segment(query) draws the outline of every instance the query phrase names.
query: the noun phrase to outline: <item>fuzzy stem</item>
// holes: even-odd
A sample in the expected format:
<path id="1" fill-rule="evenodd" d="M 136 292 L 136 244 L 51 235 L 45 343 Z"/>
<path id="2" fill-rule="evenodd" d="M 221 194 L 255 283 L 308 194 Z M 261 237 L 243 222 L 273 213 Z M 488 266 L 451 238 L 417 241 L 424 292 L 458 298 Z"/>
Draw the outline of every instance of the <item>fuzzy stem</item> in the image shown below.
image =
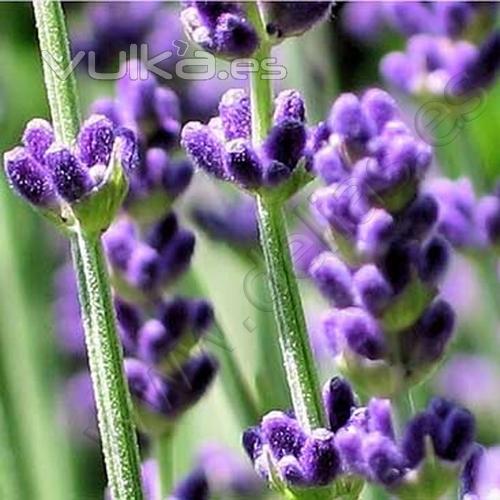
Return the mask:
<path id="1" fill-rule="evenodd" d="M 308 336 L 302 304 L 289 249 L 285 217 L 282 206 L 264 196 L 257 195 L 257 200 L 260 241 L 264 256 L 275 317 L 278 329 L 280 347 L 288 385 L 296 417 L 305 430 L 310 430 L 324 425 L 325 417 L 318 377 Z M 261 39 L 261 44 L 255 57 L 259 65 L 259 70 L 251 74 L 252 139 L 256 145 L 262 142 L 269 130 L 271 125 L 273 95 L 270 80 L 264 77 L 261 61 L 270 56 L 270 45 L 266 38 L 264 19 L 256 2 L 250 2 L 248 9 L 249 17 L 257 28 Z"/>
<path id="2" fill-rule="evenodd" d="M 303 309 L 289 249 L 286 228 L 286 222 L 282 208 L 259 196 L 258 201 L 258 216 L 260 235 L 270 286 L 275 318 L 278 328 L 280 346 L 288 384 L 296 417 L 306 431 L 322 426 L 325 421 L 324 410 L 321 398 L 321 391 L 307 331 Z"/>
<path id="3" fill-rule="evenodd" d="M 173 485 L 174 452 L 174 436 L 172 431 L 168 431 L 161 435 L 156 437 L 153 443 L 155 457 L 158 465 L 159 479 L 159 490 L 157 499 L 166 499 L 171 492 Z"/>
<path id="4" fill-rule="evenodd" d="M 97 409 L 99 427 L 110 489 L 114 499 L 125 500 L 142 499 L 138 450 L 134 424 L 132 416 L 132 405 L 123 370 L 122 348 L 117 333 L 115 316 L 105 259 L 100 239 L 87 236 L 83 231 L 78 230 L 71 240 L 73 260 L 76 269 L 82 315 L 84 324 L 87 350 Z"/>
<path id="5" fill-rule="evenodd" d="M 132 414 L 132 405 L 123 369 L 122 349 L 118 337 L 108 274 L 100 238 L 87 235 L 81 228 L 77 228 L 71 239 L 73 261 L 76 272 L 90 368 L 97 410 L 99 426 L 111 495 L 116 500 L 143 499 L 140 479 L 140 465 L 136 434 Z M 67 78 L 62 78 L 53 67 L 55 60 L 61 70 L 68 68 L 70 57 L 68 38 L 62 8 L 58 0 L 35 0 L 33 3 L 43 63 L 45 83 L 56 139 L 66 144 L 71 144 L 75 141 L 80 122 L 79 106 L 74 76 L 71 72 Z"/>

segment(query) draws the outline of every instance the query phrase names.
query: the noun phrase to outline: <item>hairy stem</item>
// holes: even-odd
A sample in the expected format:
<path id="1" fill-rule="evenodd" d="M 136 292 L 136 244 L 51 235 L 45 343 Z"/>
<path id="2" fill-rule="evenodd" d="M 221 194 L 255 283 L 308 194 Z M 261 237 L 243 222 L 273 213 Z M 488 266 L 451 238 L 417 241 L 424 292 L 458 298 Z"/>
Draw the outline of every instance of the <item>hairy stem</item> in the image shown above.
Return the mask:
<path id="1" fill-rule="evenodd" d="M 258 197 L 258 216 L 261 244 L 263 249 L 273 304 L 275 319 L 278 327 L 279 341 L 289 389 L 296 417 L 304 428 L 310 430 L 323 425 L 325 420 L 320 388 L 305 321 L 303 309 L 289 249 L 286 228 L 286 222 L 282 208 L 263 198 Z"/>
<path id="2" fill-rule="evenodd" d="M 85 332 L 87 350 L 97 409 L 99 427 L 109 484 L 113 499 L 122 500 L 142 499 L 138 450 L 134 424 L 132 416 L 132 405 L 123 370 L 122 348 L 117 333 L 115 316 L 105 259 L 99 238 L 89 237 L 80 229 L 71 239 L 73 261 L 76 270 L 80 302 Z"/>
<path id="3" fill-rule="evenodd" d="M 111 495 L 116 500 L 143 499 L 140 479 L 140 464 L 130 396 L 123 369 L 122 350 L 118 336 L 108 275 L 100 238 L 88 235 L 78 226 L 71 238 L 73 261 L 76 272 L 90 368 L 97 410 L 99 427 Z M 80 122 L 79 106 L 75 80 L 72 74 L 63 79 L 54 66 L 64 70 L 68 67 L 70 59 L 69 45 L 62 8 L 58 0 L 34 0 L 34 7 L 44 71 L 44 77 L 56 139 L 69 145 L 75 141 Z"/>
<path id="4" fill-rule="evenodd" d="M 323 425 L 325 418 L 317 372 L 307 331 L 303 309 L 289 248 L 285 218 L 282 205 L 259 194 L 257 200 L 260 241 L 264 256 L 269 283 L 275 319 L 278 328 L 279 342 L 288 385 L 296 417 L 304 428 L 310 430 Z M 261 45 L 255 57 L 259 65 L 259 71 L 252 73 L 251 87 L 252 137 L 255 144 L 262 142 L 270 129 L 272 117 L 272 95 L 271 80 L 265 78 L 260 62 L 270 56 L 270 46 L 266 39 L 265 24 L 262 15 L 256 2 L 251 2 L 248 8 L 249 16 L 259 32 L 261 40 Z"/>

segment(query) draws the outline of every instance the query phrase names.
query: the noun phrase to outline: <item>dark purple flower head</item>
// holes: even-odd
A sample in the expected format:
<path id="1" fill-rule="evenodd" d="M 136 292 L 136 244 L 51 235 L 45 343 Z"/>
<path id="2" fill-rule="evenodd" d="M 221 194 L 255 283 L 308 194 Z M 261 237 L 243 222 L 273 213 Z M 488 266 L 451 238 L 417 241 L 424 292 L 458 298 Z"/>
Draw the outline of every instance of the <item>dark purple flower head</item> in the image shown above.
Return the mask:
<path id="1" fill-rule="evenodd" d="M 181 21 L 189 37 L 202 48 L 216 55 L 231 59 L 251 56 L 259 46 L 260 42 L 256 30 L 247 17 L 246 8 L 236 2 L 200 2 L 192 0 L 186 3 L 186 7 L 181 13 Z"/>
<path id="2" fill-rule="evenodd" d="M 191 232 L 178 226 L 176 217 L 172 213 L 167 215 L 151 227 L 148 235 L 140 235 L 139 227 L 126 217 L 119 219 L 104 235 L 104 243 L 113 271 L 120 279 L 116 286 L 125 285 L 144 294 L 154 296 L 160 293 L 161 289 L 169 285 L 179 277 L 189 266 L 194 250 L 195 239 Z M 128 290 L 122 290 L 125 294 Z"/>
<path id="3" fill-rule="evenodd" d="M 306 156 L 307 131 L 304 122 L 304 107 L 302 99 L 296 91 L 285 91 L 276 97 L 274 123 L 260 148 L 252 144 L 251 129 L 251 113 L 248 95 L 241 89 L 234 89 L 224 93 L 219 106 L 219 116 L 214 118 L 206 125 L 196 122 L 189 122 L 183 127 L 181 143 L 188 155 L 196 166 L 215 178 L 233 182 L 243 188 L 252 190 L 275 186 L 289 179 L 302 158 Z"/>
<path id="4" fill-rule="evenodd" d="M 196 357 L 192 357 L 178 367 L 176 373 L 165 375 L 153 366 L 134 358 L 126 358 L 125 363 L 125 371 L 131 394 L 141 410 L 149 414 L 158 414 L 169 420 L 176 418 L 199 400 L 209 387 L 215 376 L 218 366 L 214 358 L 206 354 L 201 354 Z"/>
<path id="5" fill-rule="evenodd" d="M 55 142 L 55 137 L 50 124 L 43 120 L 35 119 L 27 124 L 23 137 L 24 147 L 18 147 L 5 154 L 5 171 L 9 182 L 13 189 L 33 205 L 56 211 L 62 209 L 62 204 L 79 202 L 90 195 L 96 193 L 107 183 L 108 175 L 115 167 L 115 159 L 127 177 L 131 166 L 129 156 L 118 130 L 108 119 L 101 115 L 92 115 L 81 127 L 76 146 L 73 147 Z M 120 193 L 116 192 L 116 205 L 121 199 L 121 193 L 125 186 L 119 186 Z M 129 147 L 133 147 L 135 139 L 132 135 L 129 139 Z M 114 206 L 115 201 L 110 201 L 110 205 Z M 109 217 L 114 217 L 114 212 Z"/>
<path id="6" fill-rule="evenodd" d="M 267 33 L 277 40 L 288 37 L 300 35 L 311 28 L 317 23 L 326 18 L 333 3 L 332 1 L 324 1 L 317 0 L 313 1 L 277 1 L 261 2 L 267 23 L 266 27 Z"/>
<path id="7" fill-rule="evenodd" d="M 355 397 L 349 384 L 343 379 L 339 377 L 333 377 L 325 386 L 323 390 L 323 399 L 329 422 L 329 427 L 332 432 L 336 432 L 349 421 L 352 411 L 356 406 Z"/>

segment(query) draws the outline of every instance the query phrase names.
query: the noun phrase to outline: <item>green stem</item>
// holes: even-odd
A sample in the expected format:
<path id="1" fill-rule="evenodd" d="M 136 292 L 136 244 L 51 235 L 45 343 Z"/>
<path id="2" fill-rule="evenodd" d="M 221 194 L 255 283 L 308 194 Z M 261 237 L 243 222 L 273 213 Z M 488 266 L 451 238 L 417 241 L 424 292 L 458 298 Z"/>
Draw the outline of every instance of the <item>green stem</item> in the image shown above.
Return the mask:
<path id="1" fill-rule="evenodd" d="M 282 206 L 264 196 L 258 195 L 257 200 L 260 241 L 264 256 L 276 323 L 278 328 L 279 342 L 288 385 L 296 417 L 307 431 L 324 425 L 325 417 L 318 377 L 308 336 L 302 304 L 290 254 L 285 219 Z M 271 85 L 271 80 L 264 78 L 261 61 L 270 56 L 270 45 L 266 38 L 264 19 L 257 3 L 251 1 L 247 8 L 249 17 L 258 30 L 261 40 L 261 45 L 255 56 L 260 69 L 252 74 L 251 85 L 252 138 L 256 146 L 263 141 L 271 127 L 273 95 Z"/>
<path id="2" fill-rule="evenodd" d="M 82 316 L 84 325 L 89 364 L 93 385 L 99 426 L 111 495 L 116 500 L 143 499 L 140 478 L 140 464 L 130 396 L 123 369 L 122 349 L 118 337 L 108 274 L 100 238 L 87 235 L 81 228 L 76 228 L 71 238 L 73 261 L 76 270 Z M 62 8 L 58 0 L 35 0 L 33 3 L 44 70 L 44 77 L 56 139 L 69 145 L 75 141 L 80 122 L 79 105 L 75 80 L 71 72 L 67 78 L 61 78 L 50 64 L 49 59 L 58 63 L 60 70 L 68 68 L 70 57 L 69 45 Z"/>
<path id="3" fill-rule="evenodd" d="M 288 385 L 296 417 L 304 428 L 309 430 L 323 425 L 325 420 L 320 387 L 306 326 L 302 304 L 290 254 L 286 229 L 286 222 L 282 208 L 259 196 L 257 200 L 260 239 L 263 250 L 269 281 L 276 323 L 278 328 L 279 340 Z"/>
<path id="4" fill-rule="evenodd" d="M 157 497 L 159 500 L 167 498 L 171 491 L 173 486 L 174 454 L 174 445 L 173 432 L 169 431 L 155 438 L 153 445 L 154 447 L 154 452 L 158 467 L 160 481 L 159 482 L 159 493 Z"/>
<path id="5" fill-rule="evenodd" d="M 73 260 L 76 269 L 81 309 L 84 325 L 88 357 L 97 409 L 98 420 L 109 485 L 113 498 L 117 500 L 142 499 L 138 447 L 132 413 L 132 405 L 123 369 L 122 349 L 117 333 L 115 316 L 106 264 L 100 239 L 87 236 L 82 230 L 77 230 L 71 240 Z"/>
<path id="6" fill-rule="evenodd" d="M 63 11 L 59 0 L 33 0 L 33 4 L 43 65 L 45 85 L 49 103 L 56 138 L 63 143 L 72 144 L 78 134 L 80 123 L 80 110 L 75 78 L 72 70 L 64 79 L 59 73 L 68 70 L 71 62 L 68 38 Z"/>

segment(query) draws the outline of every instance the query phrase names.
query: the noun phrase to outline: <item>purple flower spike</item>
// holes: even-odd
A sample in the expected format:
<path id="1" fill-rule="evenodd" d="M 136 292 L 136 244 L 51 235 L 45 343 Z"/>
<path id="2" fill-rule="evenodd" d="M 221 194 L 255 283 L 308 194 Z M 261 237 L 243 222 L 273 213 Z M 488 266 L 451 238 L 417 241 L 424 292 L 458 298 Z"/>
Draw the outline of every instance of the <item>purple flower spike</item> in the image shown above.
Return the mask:
<path id="1" fill-rule="evenodd" d="M 330 252 L 324 252 L 315 258 L 310 267 L 310 274 L 321 293 L 337 307 L 342 308 L 348 307 L 353 305 L 354 301 L 351 272 L 343 262 Z"/>
<path id="2" fill-rule="evenodd" d="M 193 41 L 205 49 L 215 54 L 230 58 L 245 57 L 251 56 L 260 44 L 255 28 L 247 19 L 243 7 L 233 2 L 200 2 L 190 1 L 180 15 L 185 29 Z"/>
<path id="3" fill-rule="evenodd" d="M 46 152 L 55 140 L 54 133 L 51 124 L 45 120 L 41 119 L 32 119 L 26 126 L 23 136 L 22 141 L 26 149 L 33 158 L 39 162 L 43 162 L 43 159 Z"/>
<path id="4" fill-rule="evenodd" d="M 369 473 L 373 480 L 387 486 L 393 486 L 401 480 L 405 472 L 405 466 L 404 459 L 393 440 L 390 439 L 380 434 L 373 433 L 364 444 L 364 450 L 366 462 L 368 467 Z"/>
<path id="5" fill-rule="evenodd" d="M 326 184 L 331 184 L 341 182 L 346 179 L 349 174 L 349 171 L 337 147 L 327 145 L 319 150 L 317 154 L 314 157 L 313 170 L 323 179 Z"/>
<path id="6" fill-rule="evenodd" d="M 148 244 L 160 252 L 167 247 L 177 233 L 179 228 L 178 220 L 175 213 L 171 212 L 152 227 L 148 235 L 147 240 Z"/>
<path id="7" fill-rule="evenodd" d="M 357 145 L 366 143 L 374 133 L 374 126 L 365 113 L 358 98 L 354 94 L 344 93 L 335 102 L 331 110 L 328 122 L 330 128 L 332 132 L 337 134 L 350 145 L 353 144 Z"/>
<path id="8" fill-rule="evenodd" d="M 424 282 L 434 284 L 442 277 L 446 270 L 450 259 L 450 253 L 449 246 L 444 238 L 439 236 L 435 236 L 422 248 L 419 260 L 418 267 L 419 276 Z"/>
<path id="9" fill-rule="evenodd" d="M 452 335 L 455 322 L 455 315 L 450 305 L 443 300 L 439 299 L 432 304 L 423 315 L 415 327 L 418 348 L 410 355 L 415 356 L 420 356 L 423 360 L 432 362 L 438 359 L 442 354 L 446 345 L 450 339 Z"/>
<path id="10" fill-rule="evenodd" d="M 276 125 L 287 120 L 293 120 L 301 122 L 305 122 L 305 113 L 306 113 L 304 100 L 301 94 L 295 90 L 291 89 L 280 92 L 275 100 L 275 108 L 273 121 Z"/>
<path id="11" fill-rule="evenodd" d="M 48 207 L 57 202 L 57 197 L 54 184 L 48 171 L 31 157 L 24 148 L 18 147 L 4 154 L 4 159 L 5 171 L 10 185 L 18 194 L 34 205 L 44 207 Z"/>
<path id="12" fill-rule="evenodd" d="M 370 312 L 376 315 L 380 313 L 388 304 L 392 295 L 391 287 L 378 268 L 372 264 L 367 264 L 359 269 L 353 276 L 353 280 L 354 286 L 358 293 L 362 304 Z"/>
<path id="13" fill-rule="evenodd" d="M 336 432 L 348 422 L 352 411 L 356 406 L 354 395 L 350 386 L 345 380 L 339 377 L 333 377 L 325 386 L 323 390 L 323 399 L 329 422 L 329 427 L 332 432 Z"/>
<path id="14" fill-rule="evenodd" d="M 192 472 L 176 486 L 171 496 L 168 497 L 168 500 L 209 500 L 210 496 L 210 490 L 207 476 L 202 468 L 197 468 Z"/>
<path id="15" fill-rule="evenodd" d="M 263 176 L 262 166 L 259 158 L 253 149 L 250 143 L 243 139 L 236 139 L 226 144 L 227 162 L 227 170 L 230 176 L 239 184 L 243 187 L 249 189 L 255 188 L 261 185 Z"/>
<path id="16" fill-rule="evenodd" d="M 170 299 L 162 304 L 159 316 L 162 323 L 165 327 L 172 338 L 176 340 L 180 339 L 187 329 L 189 325 L 190 317 L 189 305 L 187 299 L 180 297 L 176 297 L 171 299 Z"/>
<path id="17" fill-rule="evenodd" d="M 246 452 L 253 463 L 260 454 L 262 450 L 262 439 L 261 432 L 258 426 L 252 427 L 244 431 L 242 437 L 242 444 Z"/>
<path id="18" fill-rule="evenodd" d="M 183 403 L 182 409 L 187 408 L 195 404 L 205 393 L 213 382 L 218 369 L 218 363 L 212 355 L 203 353 L 195 357 L 191 357 L 181 368 L 181 371 L 176 389 L 180 392 L 179 396 Z"/>
<path id="19" fill-rule="evenodd" d="M 340 321 L 339 328 L 352 351 L 371 360 L 380 359 L 385 349 L 382 334 L 376 321 L 366 312 L 362 308 L 351 307 L 339 311 Z"/>
<path id="20" fill-rule="evenodd" d="M 398 229 L 398 234 L 400 238 L 406 238 L 420 240 L 425 237 L 437 221 L 438 215 L 438 204 L 433 196 L 425 194 L 418 197 L 405 211 L 402 218 L 401 225 Z"/>
<path id="21" fill-rule="evenodd" d="M 303 155 L 306 142 L 306 131 L 303 124 L 294 120 L 287 120 L 279 123 L 272 128 L 263 146 L 267 156 L 271 159 L 286 165 L 291 172 L 296 166 L 299 160 Z"/>
<path id="22" fill-rule="evenodd" d="M 159 321 L 155 319 L 152 319 L 143 324 L 138 334 L 139 339 L 138 354 L 140 358 L 149 363 L 156 364 L 162 360 L 170 346 L 170 338 L 163 324 Z"/>
<path id="23" fill-rule="evenodd" d="M 438 456 L 443 459 L 451 461 L 456 461 L 462 459 L 470 448 L 474 439 L 475 431 L 475 426 L 474 419 L 470 412 L 464 409 L 456 407 L 451 410 L 444 420 L 440 427 L 438 436 L 434 441 L 434 445 Z"/>
<path id="24" fill-rule="evenodd" d="M 495 245 L 500 243 L 500 195 L 496 196 L 490 195 L 482 198 L 479 202 L 476 211 L 476 216 L 480 230 L 484 235 L 490 244 Z"/>
<path id="25" fill-rule="evenodd" d="M 393 218 L 389 213 L 382 209 L 378 209 L 374 208 L 365 214 L 358 227 L 358 233 L 357 248 L 360 254 L 369 258 L 375 258 L 383 254 L 392 235 L 394 228 L 394 223 Z"/>
<path id="26" fill-rule="evenodd" d="M 396 102 L 387 92 L 375 88 L 367 91 L 363 96 L 361 102 L 362 107 L 367 116 L 375 123 L 379 132 L 382 131 L 386 123 L 394 119 L 398 114 Z"/>
<path id="27" fill-rule="evenodd" d="M 395 437 L 392 420 L 392 412 L 390 400 L 386 399 L 372 398 L 368 405 L 368 411 L 370 416 L 369 423 L 369 428 L 371 432 L 379 432 L 388 438 L 394 440 Z"/>
<path id="28" fill-rule="evenodd" d="M 268 22 L 266 29 L 268 34 L 279 39 L 300 35 L 311 28 L 327 16 L 333 2 L 316 0 L 317 1 L 277 1 L 263 2 L 263 7 Z"/>
<path id="29" fill-rule="evenodd" d="M 182 134 L 181 143 L 192 160 L 197 167 L 220 179 L 227 179 L 226 162 L 226 156 L 223 145 L 213 131 L 208 127 L 196 122 L 190 122 L 183 127 Z"/>
<path id="30" fill-rule="evenodd" d="M 265 416 L 262 420 L 261 427 L 262 437 L 269 444 L 272 454 L 278 461 L 286 455 L 292 455 L 298 458 L 305 441 L 306 437 L 298 422 L 293 418 L 281 412 L 273 411 Z"/>
<path id="31" fill-rule="evenodd" d="M 297 458 L 291 455 L 286 455 L 278 461 L 276 467 L 281 477 L 285 482 L 287 484 L 298 487 L 304 486 L 308 483 L 303 470 Z"/>
<path id="32" fill-rule="evenodd" d="M 436 424 L 435 418 L 428 412 L 426 411 L 416 415 L 410 420 L 406 426 L 402 440 L 401 447 L 403 453 L 406 459 L 408 467 L 413 468 L 417 467 L 424 460 L 426 449 L 426 443 L 425 439 L 434 431 Z"/>
<path id="33" fill-rule="evenodd" d="M 224 130 L 225 138 L 229 141 L 235 139 L 249 139 L 251 134 L 251 120 L 250 101 L 247 92 L 243 89 L 231 89 L 222 96 L 219 106 L 219 113 Z"/>
<path id="34" fill-rule="evenodd" d="M 333 432 L 323 429 L 315 429 L 310 436 L 308 436 L 301 451 L 300 462 L 304 471 L 305 476 L 309 484 L 320 486 L 324 486 L 330 483 L 339 474 L 341 461 L 335 445 L 335 437 Z"/>
<path id="35" fill-rule="evenodd" d="M 81 129 L 77 139 L 79 155 L 80 160 L 88 167 L 99 164 L 108 166 L 113 147 L 115 137 L 113 124 L 110 120 L 103 116 L 97 115 L 93 115 L 86 120 Z"/>
<path id="36" fill-rule="evenodd" d="M 244 18 L 239 15 L 224 13 L 220 17 L 214 33 L 214 45 L 217 52 L 228 57 L 232 57 L 236 56 L 243 57 L 250 57 L 255 51 L 259 44 L 259 39 L 253 26 Z"/>
<path id="37" fill-rule="evenodd" d="M 151 289 L 157 282 L 159 274 L 159 255 L 154 249 L 144 244 L 138 243 L 133 250 L 127 265 L 126 275 L 127 279 L 133 286 L 143 290 Z"/>
<path id="38" fill-rule="evenodd" d="M 78 200 L 92 190 L 93 186 L 93 181 L 91 176 L 87 167 L 80 162 L 78 158 L 71 153 L 70 150 L 63 146 L 54 144 L 49 149 L 45 155 L 45 159 L 47 166 L 51 171 L 55 186 L 58 192 L 66 201 L 71 202 Z"/>
<path id="39" fill-rule="evenodd" d="M 112 266 L 115 267 L 121 271 L 125 271 L 135 246 L 137 236 L 135 230 L 133 223 L 127 219 L 123 218 L 113 224 L 108 231 L 104 234 L 103 239 L 107 256 Z"/>

